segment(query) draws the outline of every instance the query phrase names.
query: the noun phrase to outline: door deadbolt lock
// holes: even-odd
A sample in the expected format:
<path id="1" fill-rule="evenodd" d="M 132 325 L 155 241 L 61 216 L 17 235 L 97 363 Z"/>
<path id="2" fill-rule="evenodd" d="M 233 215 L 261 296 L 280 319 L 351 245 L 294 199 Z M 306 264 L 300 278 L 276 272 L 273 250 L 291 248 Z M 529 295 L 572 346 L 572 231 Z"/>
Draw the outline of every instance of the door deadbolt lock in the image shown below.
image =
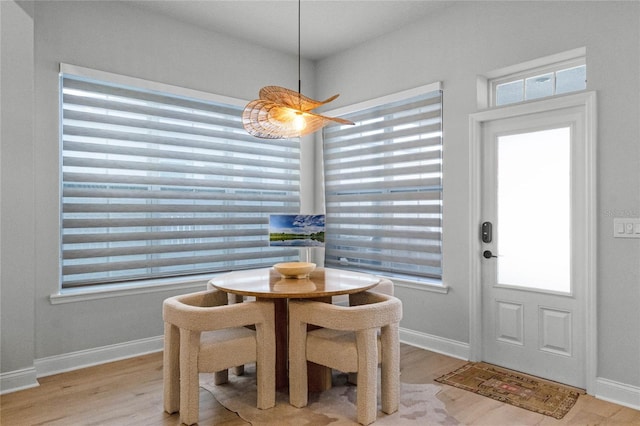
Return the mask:
<path id="1" fill-rule="evenodd" d="M 490 250 L 485 250 L 483 253 L 483 257 L 487 259 L 493 258 L 497 258 L 499 256 L 493 254 Z"/>
<path id="2" fill-rule="evenodd" d="M 492 223 L 490 222 L 483 222 L 481 226 L 481 238 L 483 243 L 490 243 L 492 240 Z"/>

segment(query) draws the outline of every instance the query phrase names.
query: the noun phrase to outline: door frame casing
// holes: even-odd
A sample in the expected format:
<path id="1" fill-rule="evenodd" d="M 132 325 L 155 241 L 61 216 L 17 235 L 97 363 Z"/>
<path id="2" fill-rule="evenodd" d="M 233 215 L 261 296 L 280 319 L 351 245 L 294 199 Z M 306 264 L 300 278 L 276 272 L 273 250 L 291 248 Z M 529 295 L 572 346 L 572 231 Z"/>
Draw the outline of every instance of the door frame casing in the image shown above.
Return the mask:
<path id="1" fill-rule="evenodd" d="M 584 288 L 585 296 L 582 310 L 585 314 L 585 344 L 584 348 L 586 393 L 593 395 L 596 390 L 597 362 L 597 301 L 596 280 L 597 276 L 596 257 L 597 220 L 596 207 L 596 147 L 597 133 L 596 110 L 596 92 L 583 92 L 574 94 L 497 108 L 474 113 L 469 116 L 469 187 L 469 260 L 470 282 L 470 300 L 469 311 L 470 347 L 469 356 L 471 361 L 480 361 L 483 353 L 482 332 L 482 276 L 480 228 L 481 220 L 482 170 L 482 129 L 485 122 L 568 108 L 579 107 L 584 109 L 585 158 L 583 166 L 586 172 L 582 184 L 585 189 L 585 213 L 584 233 L 587 264 L 583 265 L 585 276 Z"/>

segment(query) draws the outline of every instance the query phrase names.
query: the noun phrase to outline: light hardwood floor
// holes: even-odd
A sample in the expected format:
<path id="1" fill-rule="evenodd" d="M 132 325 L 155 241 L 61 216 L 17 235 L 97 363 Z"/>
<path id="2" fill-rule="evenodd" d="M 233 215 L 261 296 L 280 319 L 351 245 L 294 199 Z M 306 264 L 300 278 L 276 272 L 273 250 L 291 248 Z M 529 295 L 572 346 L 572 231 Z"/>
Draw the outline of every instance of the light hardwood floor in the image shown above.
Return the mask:
<path id="1" fill-rule="evenodd" d="M 162 410 L 162 353 L 157 353 L 66 373 L 41 378 L 39 387 L 0 396 L 0 424 L 4 426 L 49 425 L 71 426 L 86 425 L 140 426 L 145 425 L 178 426 L 178 414 L 168 415 Z M 505 425 L 640 425 L 640 411 L 599 400 L 587 395 L 581 395 L 572 410 L 561 421 L 505 404 L 459 389 L 444 385 L 437 397 L 446 404 L 447 412 L 462 424 L 500 426 Z M 401 366 L 403 383 L 433 383 L 435 378 L 464 365 L 464 361 L 402 344 Z M 225 409 L 207 391 L 200 389 L 200 425 L 248 425 L 235 414 Z M 274 425 L 280 424 L 274 419 Z"/>

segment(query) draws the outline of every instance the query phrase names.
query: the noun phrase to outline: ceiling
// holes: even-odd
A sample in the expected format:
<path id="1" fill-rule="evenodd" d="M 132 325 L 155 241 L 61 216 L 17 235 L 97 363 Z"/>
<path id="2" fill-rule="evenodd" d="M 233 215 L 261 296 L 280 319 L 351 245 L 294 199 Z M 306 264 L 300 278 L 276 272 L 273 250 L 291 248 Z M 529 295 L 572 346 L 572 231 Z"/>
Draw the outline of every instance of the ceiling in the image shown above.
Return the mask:
<path id="1" fill-rule="evenodd" d="M 400 28 L 450 5 L 453 1 L 417 0 L 302 0 L 300 9 L 301 33 L 300 49 L 302 58 L 318 60 L 347 49 Z M 136 7 L 169 16 L 181 21 L 290 54 L 298 55 L 298 2 L 294 0 L 214 0 L 202 1 L 180 0 L 126 0 Z"/>

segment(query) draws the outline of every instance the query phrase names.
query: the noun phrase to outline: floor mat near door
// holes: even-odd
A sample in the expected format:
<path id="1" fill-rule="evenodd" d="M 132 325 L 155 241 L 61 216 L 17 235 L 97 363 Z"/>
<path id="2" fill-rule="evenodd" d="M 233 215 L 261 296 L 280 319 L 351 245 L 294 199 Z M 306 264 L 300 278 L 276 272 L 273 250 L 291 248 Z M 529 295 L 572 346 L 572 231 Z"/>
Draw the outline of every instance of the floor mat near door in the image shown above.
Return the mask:
<path id="1" fill-rule="evenodd" d="M 559 419 L 563 418 L 573 406 L 582 392 L 584 391 L 546 380 L 510 370 L 505 369 L 485 363 L 470 362 L 461 368 L 437 378 L 436 381 L 472 392 L 518 407 Z"/>

